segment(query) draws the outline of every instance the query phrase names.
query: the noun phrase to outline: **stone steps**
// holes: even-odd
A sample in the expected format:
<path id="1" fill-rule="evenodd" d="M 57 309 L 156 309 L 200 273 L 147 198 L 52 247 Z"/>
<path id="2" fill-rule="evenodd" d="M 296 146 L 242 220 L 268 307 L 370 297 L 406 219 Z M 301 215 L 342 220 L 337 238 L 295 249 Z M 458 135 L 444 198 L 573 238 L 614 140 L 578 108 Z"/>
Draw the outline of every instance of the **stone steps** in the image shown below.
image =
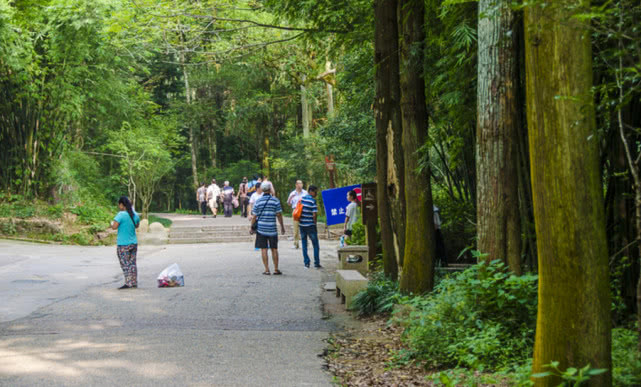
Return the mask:
<path id="1" fill-rule="evenodd" d="M 223 237 L 201 238 L 197 237 L 187 238 L 168 238 L 168 244 L 185 244 L 208 243 L 250 243 L 254 241 L 255 237 L 249 235 L 246 237 L 239 236 L 237 237 Z"/>

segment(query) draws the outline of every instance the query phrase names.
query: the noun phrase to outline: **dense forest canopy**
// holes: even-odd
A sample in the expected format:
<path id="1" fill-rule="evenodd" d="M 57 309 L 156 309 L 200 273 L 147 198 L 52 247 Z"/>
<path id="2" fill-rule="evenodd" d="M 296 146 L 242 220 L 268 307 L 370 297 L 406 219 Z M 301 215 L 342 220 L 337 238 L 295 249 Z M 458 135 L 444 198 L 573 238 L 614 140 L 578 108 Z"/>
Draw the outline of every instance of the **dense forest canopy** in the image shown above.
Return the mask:
<path id="1" fill-rule="evenodd" d="M 433 204 L 440 209 L 448 257 L 486 261 L 501 260 L 512 273 L 540 273 L 540 310 L 559 308 L 546 302 L 567 278 L 577 278 L 577 285 L 562 292 L 586 295 L 569 313 L 586 315 L 583 326 L 600 320 L 602 327 L 576 333 L 598 341 L 593 352 L 559 360 L 563 366 L 590 358 L 596 366 L 609 367 L 609 326 L 629 325 L 636 310 L 641 325 L 640 237 L 641 233 L 641 7 L 637 0 L 532 2 L 431 0 L 0 0 L 0 185 L 3 201 L 42 199 L 53 204 L 107 206 L 126 193 L 145 216 L 150 211 L 196 210 L 195 187 L 214 178 L 237 186 L 243 176 L 266 175 L 281 192 L 292 189 L 297 178 L 325 189 L 330 186 L 328 163 L 336 163 L 336 186 L 377 181 L 381 250 L 385 276 L 400 281 L 402 291 L 424 293 L 434 288 Z M 560 352 L 538 337 L 533 362 L 539 368 Z M 539 317 L 536 334 L 559 335 L 545 328 L 554 325 Z M 609 376 L 598 381 L 609 385 Z M 567 323 L 567 315 L 555 323 Z"/>

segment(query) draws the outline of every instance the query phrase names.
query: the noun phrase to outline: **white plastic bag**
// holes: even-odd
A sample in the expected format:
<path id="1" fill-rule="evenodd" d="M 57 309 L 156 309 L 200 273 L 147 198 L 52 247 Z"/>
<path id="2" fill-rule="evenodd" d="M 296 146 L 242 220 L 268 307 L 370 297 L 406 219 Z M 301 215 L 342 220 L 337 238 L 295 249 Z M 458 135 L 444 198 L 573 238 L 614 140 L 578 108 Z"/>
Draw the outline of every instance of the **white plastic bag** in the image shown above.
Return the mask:
<path id="1" fill-rule="evenodd" d="M 178 265 L 179 264 L 174 263 L 163 270 L 159 275 L 157 279 L 158 283 L 158 287 L 171 287 L 184 286 L 184 277 Z"/>

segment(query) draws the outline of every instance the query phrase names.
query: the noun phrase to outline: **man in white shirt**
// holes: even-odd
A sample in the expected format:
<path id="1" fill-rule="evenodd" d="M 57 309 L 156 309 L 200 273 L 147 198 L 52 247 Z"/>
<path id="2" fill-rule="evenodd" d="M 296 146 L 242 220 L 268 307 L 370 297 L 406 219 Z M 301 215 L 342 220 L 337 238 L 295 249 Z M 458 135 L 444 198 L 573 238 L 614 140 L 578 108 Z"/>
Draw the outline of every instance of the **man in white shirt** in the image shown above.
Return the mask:
<path id="1" fill-rule="evenodd" d="M 255 203 L 263 194 L 263 192 L 260 188 L 261 186 L 261 182 L 258 182 L 255 184 L 256 190 L 251 196 L 249 201 L 248 212 L 250 215 L 252 212 L 252 210 Z M 251 216 L 248 218 L 251 224 L 252 221 L 252 217 Z"/>
<path id="2" fill-rule="evenodd" d="M 216 180 L 212 178 L 212 183 L 207 189 L 207 201 L 210 208 L 213 214 L 213 217 L 216 218 L 218 209 L 218 198 L 221 194 L 220 187 L 216 184 Z"/>
<path id="3" fill-rule="evenodd" d="M 289 195 L 287 202 L 292 208 L 293 211 L 302 197 L 308 195 L 307 191 L 303 189 L 303 182 L 297 179 L 295 189 Z M 297 249 L 299 248 L 300 234 L 300 222 L 295 220 L 293 221 L 294 233 L 294 248 Z"/>

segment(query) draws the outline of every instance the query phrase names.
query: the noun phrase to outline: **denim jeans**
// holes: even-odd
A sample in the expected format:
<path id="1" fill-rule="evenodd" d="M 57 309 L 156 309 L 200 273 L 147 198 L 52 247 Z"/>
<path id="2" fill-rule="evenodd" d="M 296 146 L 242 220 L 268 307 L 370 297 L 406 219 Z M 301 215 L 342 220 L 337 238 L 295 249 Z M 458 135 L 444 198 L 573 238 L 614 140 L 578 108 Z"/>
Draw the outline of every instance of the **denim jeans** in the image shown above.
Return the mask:
<path id="1" fill-rule="evenodd" d="M 310 263 L 310 259 L 308 255 L 307 248 L 307 236 L 311 241 L 313 246 L 314 256 L 314 266 L 320 266 L 319 251 L 320 250 L 317 229 L 315 225 L 314 226 L 300 227 L 300 234 L 301 238 L 304 263 L 307 267 Z"/>

